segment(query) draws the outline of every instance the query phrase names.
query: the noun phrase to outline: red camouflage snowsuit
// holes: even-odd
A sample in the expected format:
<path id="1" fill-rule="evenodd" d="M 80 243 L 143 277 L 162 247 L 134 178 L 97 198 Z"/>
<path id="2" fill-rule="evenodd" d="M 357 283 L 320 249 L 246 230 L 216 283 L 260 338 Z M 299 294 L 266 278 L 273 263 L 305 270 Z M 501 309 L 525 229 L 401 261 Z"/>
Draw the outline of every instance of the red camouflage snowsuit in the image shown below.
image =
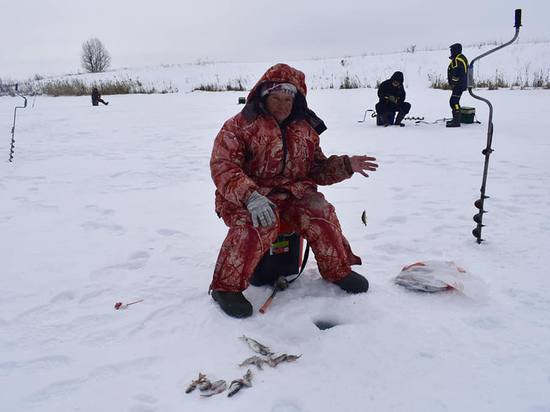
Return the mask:
<path id="1" fill-rule="evenodd" d="M 352 253 L 349 243 L 343 235 L 334 208 L 317 189 L 317 185 L 329 185 L 348 179 L 353 173 L 348 156 L 332 156 L 328 158 L 321 151 L 319 134 L 326 129 L 323 122 L 307 107 L 305 76 L 302 72 L 284 64 L 277 64 L 266 72 L 249 94 L 245 108 L 238 114 L 226 122 L 215 139 L 210 164 L 212 177 L 216 187 L 216 211 L 229 228 L 218 257 L 210 289 L 231 292 L 241 292 L 249 286 L 249 280 L 259 261 L 276 239 L 281 221 L 290 224 L 297 234 L 306 239 L 315 255 L 321 277 L 329 281 L 336 281 L 348 275 L 351 270 L 350 265 L 361 264 L 361 259 Z M 298 88 L 291 115 L 280 125 L 274 117 L 265 110 L 260 102 L 260 85 L 269 81 L 291 83 Z M 278 222 L 266 227 L 260 226 L 255 228 L 245 203 L 254 191 L 266 196 L 278 206 L 274 211 Z"/>

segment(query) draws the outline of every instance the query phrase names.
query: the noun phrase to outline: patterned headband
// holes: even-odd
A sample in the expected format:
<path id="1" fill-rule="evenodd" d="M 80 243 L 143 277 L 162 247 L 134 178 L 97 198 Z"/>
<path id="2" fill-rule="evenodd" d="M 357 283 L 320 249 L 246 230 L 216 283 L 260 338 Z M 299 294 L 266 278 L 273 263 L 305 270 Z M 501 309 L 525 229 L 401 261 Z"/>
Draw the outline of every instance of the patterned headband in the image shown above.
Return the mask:
<path id="1" fill-rule="evenodd" d="M 297 88 L 293 85 L 289 83 L 266 82 L 262 87 L 261 97 L 272 94 L 277 93 L 282 93 L 291 95 L 294 98 L 297 92 Z"/>

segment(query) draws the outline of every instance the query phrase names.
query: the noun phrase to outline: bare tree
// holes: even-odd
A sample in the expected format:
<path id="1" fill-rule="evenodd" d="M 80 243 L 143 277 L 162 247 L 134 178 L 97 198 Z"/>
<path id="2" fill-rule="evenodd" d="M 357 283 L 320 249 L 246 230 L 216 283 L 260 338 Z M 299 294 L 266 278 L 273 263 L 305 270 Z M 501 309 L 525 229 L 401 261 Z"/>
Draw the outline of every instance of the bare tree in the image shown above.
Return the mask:
<path id="1" fill-rule="evenodd" d="M 110 65 L 111 58 L 108 52 L 98 38 L 93 38 L 83 43 L 82 47 L 81 64 L 86 71 L 92 73 L 104 72 Z"/>

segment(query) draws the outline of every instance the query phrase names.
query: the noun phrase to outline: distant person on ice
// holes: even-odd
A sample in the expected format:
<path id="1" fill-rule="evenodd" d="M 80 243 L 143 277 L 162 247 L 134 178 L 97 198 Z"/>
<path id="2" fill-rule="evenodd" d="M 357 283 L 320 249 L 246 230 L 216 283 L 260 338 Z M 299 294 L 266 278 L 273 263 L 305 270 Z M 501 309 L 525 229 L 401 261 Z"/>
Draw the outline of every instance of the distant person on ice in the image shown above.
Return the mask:
<path id="1" fill-rule="evenodd" d="M 394 125 L 404 126 L 402 121 L 411 108 L 411 103 L 405 102 L 406 94 L 403 84 L 404 77 L 402 72 L 396 71 L 391 77 L 380 84 L 378 91 L 379 102 L 375 106 L 377 115 L 380 120 L 377 124 L 387 126 L 396 124 Z"/>
<path id="2" fill-rule="evenodd" d="M 290 224 L 298 235 L 306 239 L 315 255 L 321 277 L 350 293 L 366 293 L 369 285 L 367 279 L 351 270 L 351 265 L 361 264 L 361 259 L 353 253 L 342 231 L 334 208 L 317 189 L 318 185 L 330 185 L 348 179 L 356 172 L 366 177 L 378 167 L 375 157 L 338 155 L 326 157 L 321 150 L 319 134 L 326 130 L 324 123 L 307 107 L 305 75 L 300 71 L 285 64 L 277 64 L 268 70 L 249 93 L 246 105 L 240 113 L 225 122 L 214 143 L 210 164 L 212 177 L 216 187 L 215 210 L 229 228 L 218 256 L 210 289 L 213 298 L 229 316 L 246 317 L 252 314 L 252 305 L 243 294 L 258 263 L 277 237 L 281 223 Z"/>
<path id="3" fill-rule="evenodd" d="M 449 103 L 452 110 L 452 121 L 448 121 L 446 124 L 447 127 L 460 127 L 461 120 L 460 99 L 467 86 L 468 64 L 468 60 L 462 53 L 462 46 L 459 42 L 450 46 L 450 57 L 451 61 L 448 67 L 448 82 L 452 90 L 452 94 Z"/>
<path id="4" fill-rule="evenodd" d="M 98 106 L 99 102 L 103 103 L 104 105 L 108 105 L 108 102 L 106 102 L 102 99 L 98 89 L 94 87 L 92 93 L 91 97 L 93 106 Z"/>

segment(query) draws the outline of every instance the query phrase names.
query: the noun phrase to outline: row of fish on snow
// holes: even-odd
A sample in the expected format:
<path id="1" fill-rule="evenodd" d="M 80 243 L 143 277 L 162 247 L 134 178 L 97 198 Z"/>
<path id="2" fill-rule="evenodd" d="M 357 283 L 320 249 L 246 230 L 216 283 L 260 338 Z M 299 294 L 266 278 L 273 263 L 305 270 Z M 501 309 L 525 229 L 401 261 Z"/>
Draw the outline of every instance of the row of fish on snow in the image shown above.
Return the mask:
<path id="1" fill-rule="evenodd" d="M 291 355 L 283 354 L 275 357 L 275 352 L 272 352 L 268 347 L 261 344 L 255 340 L 244 335 L 238 339 L 246 341 L 251 349 L 262 356 L 255 355 L 248 358 L 238 365 L 241 367 L 250 365 L 254 365 L 262 371 L 264 363 L 274 368 L 282 362 L 294 362 L 302 356 L 300 355 Z M 203 374 L 199 372 L 198 379 L 192 381 L 186 390 L 186 393 L 190 393 L 198 388 L 203 394 L 200 395 L 203 397 L 208 397 L 222 393 L 227 389 L 227 384 L 225 380 L 219 380 L 212 382 Z M 250 368 L 242 378 L 231 381 L 228 391 L 228 398 L 239 392 L 244 387 L 251 387 L 253 374 Z"/>

